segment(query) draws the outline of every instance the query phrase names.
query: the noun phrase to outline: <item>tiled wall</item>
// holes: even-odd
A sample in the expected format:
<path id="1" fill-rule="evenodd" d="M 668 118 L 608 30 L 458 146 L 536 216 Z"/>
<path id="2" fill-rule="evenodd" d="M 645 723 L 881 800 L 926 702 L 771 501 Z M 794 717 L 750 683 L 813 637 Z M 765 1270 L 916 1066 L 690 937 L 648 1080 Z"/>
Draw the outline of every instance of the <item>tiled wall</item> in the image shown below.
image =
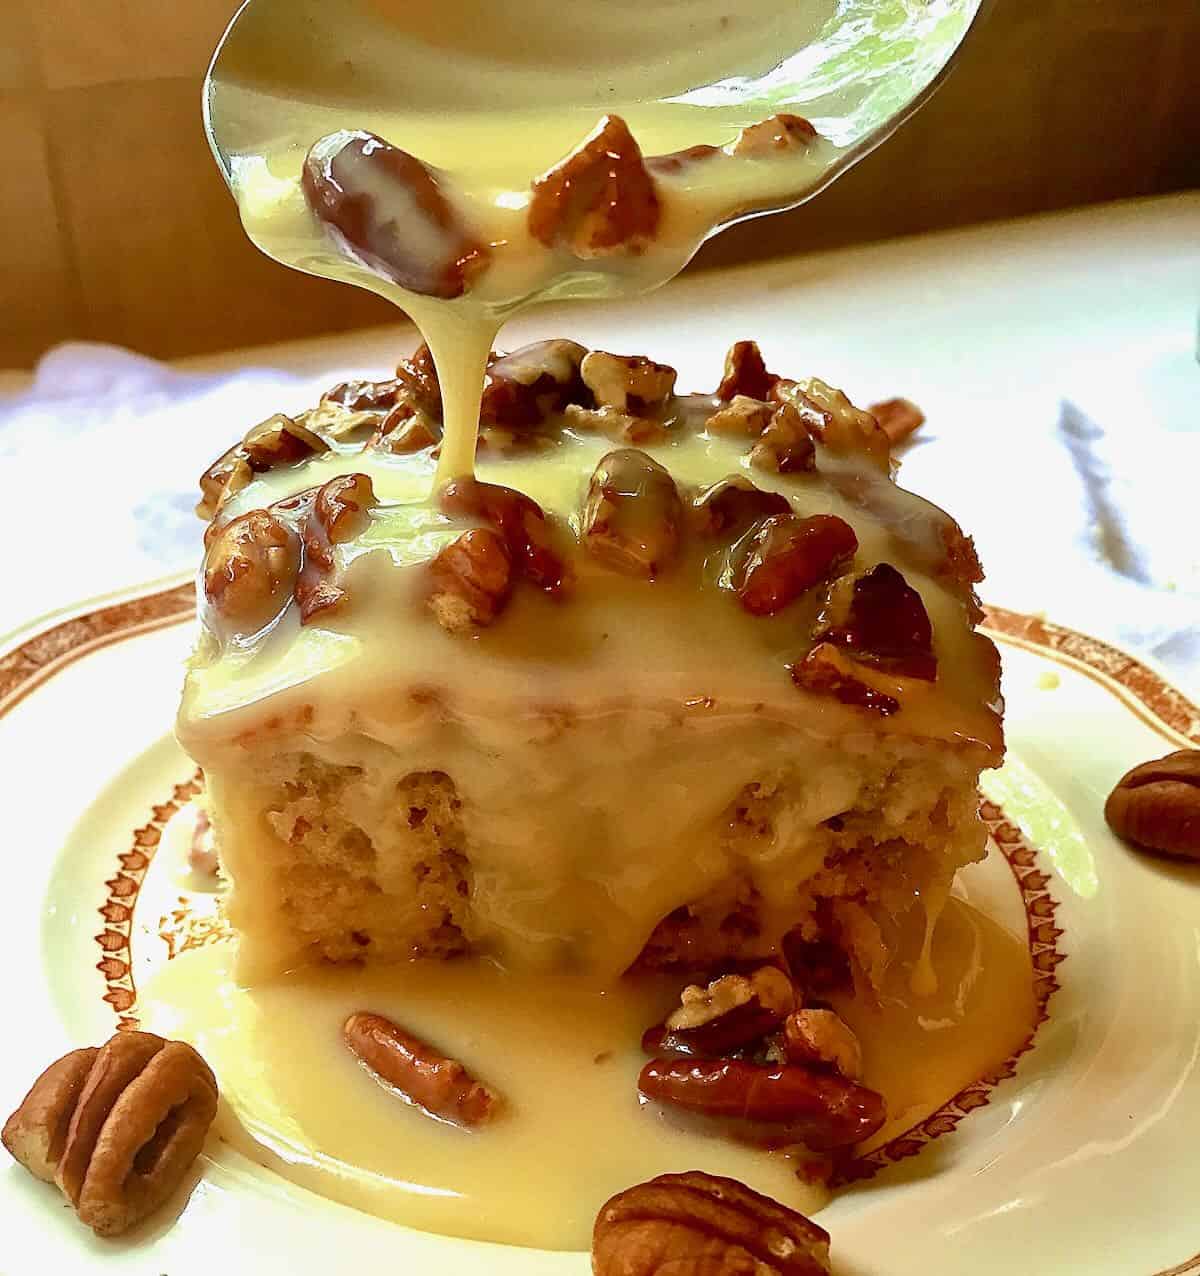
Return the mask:
<path id="1" fill-rule="evenodd" d="M 387 320 L 388 308 L 376 299 L 276 267 L 248 245 L 201 133 L 198 89 L 209 56 L 235 0 L 0 0 L 0 367 L 31 363 L 50 343 L 69 338 L 106 339 L 163 357 L 256 343 Z M 1200 185 L 1200 0 L 997 0 L 991 20 L 945 88 L 912 123 L 809 207 L 729 231 L 706 247 L 694 268 L 1113 197 Z"/>

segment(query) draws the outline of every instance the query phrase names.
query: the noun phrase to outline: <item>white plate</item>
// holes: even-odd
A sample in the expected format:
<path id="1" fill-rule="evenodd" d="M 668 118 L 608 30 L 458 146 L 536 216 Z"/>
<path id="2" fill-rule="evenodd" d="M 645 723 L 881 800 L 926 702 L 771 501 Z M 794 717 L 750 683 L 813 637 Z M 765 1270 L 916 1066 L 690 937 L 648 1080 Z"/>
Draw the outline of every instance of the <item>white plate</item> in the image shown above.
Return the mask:
<path id="1" fill-rule="evenodd" d="M 1200 1268 L 1200 869 L 1133 855 L 1110 836 L 1100 815 L 1107 791 L 1129 765 L 1200 740 L 1200 711 L 1147 666 L 1103 643 L 1020 614 L 992 609 L 988 622 L 1004 653 L 1010 759 L 986 784 L 996 849 L 1013 870 L 1008 892 L 1027 916 L 1044 1016 L 1029 1049 L 995 1076 L 970 1085 L 930 1119 L 859 1164 L 865 1179 L 845 1189 L 819 1219 L 833 1234 L 835 1269 L 841 1276 L 1077 1272 L 1098 1276 L 1183 1276 Z M 170 727 L 189 635 L 191 586 L 180 586 L 88 605 L 11 640 L 0 660 L 0 834 L 4 857 L 4 1049 L 0 1053 L 0 1114 L 14 1108 L 32 1078 L 55 1053 L 108 1036 L 119 1018 L 135 1014 L 134 985 L 174 944 L 204 940 L 202 921 L 185 933 L 159 924 L 174 883 L 162 873 L 141 893 L 142 878 L 173 810 L 191 793 L 193 767 L 172 741 Z M 169 1209 L 122 1241 L 100 1242 L 79 1226 L 56 1192 L 9 1163 L 0 1167 L 0 1273 L 120 1271 L 184 1275 L 218 1270 L 303 1273 L 356 1270 L 580 1276 L 589 1269 L 587 1256 L 493 1246 L 415 1232 L 322 1199 L 275 1177 L 211 1138 L 196 1175 Z M 990 878 L 1009 882 L 998 859 Z"/>

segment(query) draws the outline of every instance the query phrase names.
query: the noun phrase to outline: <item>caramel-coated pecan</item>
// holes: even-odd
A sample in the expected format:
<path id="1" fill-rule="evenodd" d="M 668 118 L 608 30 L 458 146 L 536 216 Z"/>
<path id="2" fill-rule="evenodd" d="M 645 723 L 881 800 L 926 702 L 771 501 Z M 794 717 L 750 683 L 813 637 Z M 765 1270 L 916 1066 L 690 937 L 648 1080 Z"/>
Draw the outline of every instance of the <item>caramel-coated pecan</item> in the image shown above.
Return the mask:
<path id="1" fill-rule="evenodd" d="M 805 425 L 816 440 L 835 453 L 861 455 L 886 474 L 890 471 L 890 441 L 872 415 L 855 407 L 843 392 L 830 386 L 815 377 L 799 382 L 779 382 L 771 392 L 783 402 L 791 402 L 798 410 L 811 409 L 804 416 Z"/>
<path id="2" fill-rule="evenodd" d="M 491 255 L 486 244 L 468 227 L 445 192 L 446 178 L 404 151 L 371 133 L 342 131 L 321 139 L 309 150 L 302 172 L 303 191 L 310 208 L 336 240 L 358 261 L 411 292 L 446 299 L 460 297 L 487 266 Z"/>
<path id="3" fill-rule="evenodd" d="M 467 633 L 491 625 L 507 604 L 514 582 L 512 560 L 506 541 L 500 533 L 490 528 L 478 528 L 465 532 L 438 554 L 429 566 L 430 590 L 427 603 L 441 627 L 451 633 Z"/>
<path id="4" fill-rule="evenodd" d="M 230 626 L 244 632 L 255 632 L 280 612 L 289 601 L 300 563 L 300 538 L 278 518 L 264 510 L 252 510 L 231 520 L 218 529 L 207 552 L 203 575 L 204 594 L 219 617 Z"/>
<path id="5" fill-rule="evenodd" d="M 867 679 L 867 670 L 845 652 L 829 643 L 819 643 L 801 660 L 788 666 L 793 682 L 801 688 L 815 694 L 829 696 L 841 703 L 886 717 L 899 711 L 901 705 L 896 697 L 874 686 Z"/>
<path id="6" fill-rule="evenodd" d="M 733 1053 L 780 1027 L 796 1004 L 795 992 L 786 974 L 776 966 L 763 966 L 747 974 L 732 973 L 720 976 L 704 987 L 692 984 L 683 990 L 680 1006 L 667 1018 L 660 1032 L 653 1029 L 643 1037 L 643 1048 L 658 1053 L 719 1058 Z"/>
<path id="7" fill-rule="evenodd" d="M 499 357 L 488 365 L 479 418 L 484 426 L 498 426 L 517 431 L 543 423 L 552 413 L 561 412 L 569 403 L 590 404 L 592 400 L 580 372 L 580 366 L 587 354 L 586 348 L 571 340 L 555 339 L 531 344 Z"/>
<path id="8" fill-rule="evenodd" d="M 434 421 L 408 401 L 396 405 L 380 421 L 370 440 L 370 447 L 396 455 L 412 454 L 433 447 L 441 441 L 441 429 Z"/>
<path id="9" fill-rule="evenodd" d="M 597 1215 L 592 1237 L 592 1269 L 594 1276 L 829 1276 L 829 1234 L 810 1220 L 734 1180 L 694 1171 L 661 1176 L 623 1191 L 606 1202 Z"/>
<path id="10" fill-rule="evenodd" d="M 210 1068 L 190 1046 L 145 1033 L 117 1033 L 100 1049 L 73 1052 L 46 1070 L 4 1128 L 4 1143 L 18 1160 L 43 1179 L 53 1178 L 85 1224 L 105 1237 L 120 1234 L 154 1211 L 178 1188 L 201 1148 L 217 1108 L 217 1086 Z"/>
<path id="11" fill-rule="evenodd" d="M 340 406 L 350 412 L 381 411 L 389 409 L 395 405 L 404 385 L 398 378 L 379 381 L 355 380 L 339 383 L 324 393 L 321 400 L 322 404 Z"/>
<path id="12" fill-rule="evenodd" d="M 779 514 L 791 514 L 791 504 L 782 494 L 761 490 L 749 479 L 741 475 L 733 475 L 702 490 L 692 501 L 692 525 L 703 535 L 730 538 L 737 536 L 754 522 Z"/>
<path id="13" fill-rule="evenodd" d="M 709 416 L 705 423 L 705 430 L 714 434 L 742 436 L 756 439 L 764 432 L 777 408 L 773 405 L 739 394 Z"/>
<path id="14" fill-rule="evenodd" d="M 564 413 L 566 422 L 571 428 L 584 432 L 599 432 L 615 442 L 635 447 L 650 446 L 665 441 L 668 436 L 668 429 L 661 420 L 650 417 L 632 415 L 610 406 L 587 408 L 574 404 L 568 404 Z"/>
<path id="15" fill-rule="evenodd" d="M 1200 860 L 1200 749 L 1185 749 L 1133 768 L 1115 786 L 1105 804 L 1105 819 L 1119 836 L 1144 849 L 1192 860 Z"/>
<path id="16" fill-rule="evenodd" d="M 937 664 L 932 641 L 932 627 L 921 596 L 890 563 L 881 563 L 853 581 L 847 613 L 842 619 L 831 615 L 832 623 L 818 635 L 819 639 L 847 649 L 858 660 L 892 674 L 929 681 L 936 679 Z"/>
<path id="17" fill-rule="evenodd" d="M 887 436 L 890 444 L 894 447 L 908 438 L 925 422 L 925 416 L 918 406 L 907 398 L 897 397 L 869 405 L 869 411 Z"/>
<path id="18" fill-rule="evenodd" d="M 195 512 L 201 519 L 212 520 L 228 499 L 247 486 L 253 480 L 253 473 L 239 442 L 220 457 L 202 474 L 200 479 L 201 499 L 195 507 Z"/>
<path id="19" fill-rule="evenodd" d="M 303 525 L 304 560 L 293 589 L 303 625 L 317 615 L 341 605 L 346 597 L 345 589 L 337 576 L 334 547 L 348 542 L 362 533 L 368 524 L 371 510 L 376 503 L 371 479 L 362 472 L 336 476 L 318 489 Z"/>
<path id="20" fill-rule="evenodd" d="M 406 399 L 412 402 L 417 409 L 439 422 L 442 416 L 442 400 L 440 383 L 431 350 L 427 343 L 421 343 L 412 354 L 397 365 L 396 378 L 401 387 L 399 399 Z"/>
<path id="21" fill-rule="evenodd" d="M 749 452 L 749 461 L 753 468 L 783 474 L 809 472 L 815 468 L 815 449 L 811 434 L 805 420 L 805 413 L 792 403 L 785 402 L 776 406 L 761 434 Z"/>
<path id="22" fill-rule="evenodd" d="M 517 572 L 536 587 L 557 596 L 568 582 L 567 565 L 552 547 L 549 523 L 540 506 L 526 495 L 509 487 L 481 482 L 472 478 L 454 479 L 440 493 L 440 505 L 447 514 L 478 518 L 498 532 L 506 544 Z"/>
<path id="23" fill-rule="evenodd" d="M 293 464 L 308 457 L 328 450 L 328 444 L 300 420 L 277 414 L 250 428 L 241 440 L 214 462 L 199 479 L 202 497 L 195 510 L 201 518 L 212 519 L 227 499 L 247 485 L 255 473 L 261 473 L 277 466 Z"/>
<path id="24" fill-rule="evenodd" d="M 805 518 L 789 513 L 774 515 L 766 520 L 751 542 L 746 557 L 735 574 L 734 589 L 743 608 L 755 616 L 773 615 L 816 585 L 842 572 L 857 551 L 858 541 L 851 527 L 835 515 L 815 515 Z"/>
<path id="25" fill-rule="evenodd" d="M 580 366 L 582 379 L 600 407 L 609 407 L 633 416 L 647 416 L 660 411 L 673 392 L 677 374 L 674 369 L 641 356 L 623 356 L 593 349 L 584 357 Z"/>
<path id="26" fill-rule="evenodd" d="M 446 1056 L 384 1016 L 369 1012 L 356 1012 L 347 1019 L 343 1027 L 343 1038 L 348 1048 L 376 1077 L 406 1100 L 439 1119 L 470 1128 L 492 1122 L 504 1109 L 503 1099 L 495 1090 L 474 1078 L 460 1062 Z"/>
<path id="27" fill-rule="evenodd" d="M 657 235 L 661 210 L 653 178 L 644 164 L 637 142 L 620 116 L 606 115 L 580 146 L 534 182 L 527 217 L 530 234 L 547 247 L 562 245 L 578 258 L 586 260 L 618 253 L 640 253 Z"/>
<path id="28" fill-rule="evenodd" d="M 639 1090 L 646 1099 L 672 1105 L 703 1116 L 780 1127 L 786 1138 L 803 1143 L 818 1151 L 850 1146 L 874 1134 L 886 1120 L 886 1108 L 881 1095 L 842 1078 L 793 1065 L 760 1065 L 743 1060 L 655 1059 L 646 1064 L 639 1076 Z"/>
<path id="29" fill-rule="evenodd" d="M 829 1067 L 847 1080 L 858 1082 L 862 1074 L 862 1053 L 858 1038 L 834 1010 L 821 1008 L 804 1008 L 789 1014 L 784 1024 L 783 1034 L 785 1053 L 789 1062 L 808 1066 Z"/>
<path id="30" fill-rule="evenodd" d="M 254 473 L 264 472 L 277 466 L 292 464 L 309 456 L 328 451 L 328 444 L 300 421 L 281 414 L 277 414 L 247 430 L 242 442 L 243 453 Z"/>
<path id="31" fill-rule="evenodd" d="M 767 400 L 771 391 L 780 379 L 778 375 L 768 371 L 759 348 L 754 341 L 738 341 L 731 346 L 725 357 L 724 374 L 715 394 L 718 399 L 729 401 L 740 395 L 756 400 Z"/>
<path id="32" fill-rule="evenodd" d="M 587 551 L 607 566 L 624 573 L 654 579 L 673 564 L 679 551 L 684 513 L 678 490 L 669 472 L 646 454 L 633 448 L 610 452 L 599 462 L 591 478 L 583 512 L 583 543 Z"/>
<path id="33" fill-rule="evenodd" d="M 743 129 L 733 147 L 733 154 L 741 156 L 764 156 L 783 152 L 806 149 L 817 136 L 816 130 L 808 120 L 792 113 L 780 113 Z"/>

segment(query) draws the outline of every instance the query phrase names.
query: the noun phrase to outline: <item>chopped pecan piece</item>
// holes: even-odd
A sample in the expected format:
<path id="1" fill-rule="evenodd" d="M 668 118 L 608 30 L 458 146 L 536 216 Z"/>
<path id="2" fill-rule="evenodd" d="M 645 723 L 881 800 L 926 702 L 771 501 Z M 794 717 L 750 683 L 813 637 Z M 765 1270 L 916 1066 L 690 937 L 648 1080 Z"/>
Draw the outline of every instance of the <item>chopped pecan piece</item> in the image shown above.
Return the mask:
<path id="1" fill-rule="evenodd" d="M 621 356 L 594 349 L 583 358 L 580 369 L 583 382 L 593 394 L 598 405 L 636 416 L 647 416 L 661 410 L 673 391 L 677 375 L 674 369 L 641 356 Z"/>
<path id="2" fill-rule="evenodd" d="M 506 541 L 500 533 L 490 528 L 479 528 L 465 532 L 440 552 L 430 565 L 431 591 L 427 602 L 441 627 L 451 633 L 467 633 L 491 625 L 505 607 L 511 594 L 514 576 L 511 557 Z"/>
<path id="3" fill-rule="evenodd" d="M 240 443 L 235 445 L 215 461 L 200 477 L 201 499 L 195 507 L 196 516 L 212 521 L 228 499 L 247 486 L 253 480 L 253 473 Z"/>
<path id="4" fill-rule="evenodd" d="M 705 987 L 690 984 L 682 993 L 680 1006 L 667 1019 L 660 1033 L 652 1029 L 643 1040 L 643 1047 L 657 1052 L 721 1058 L 744 1047 L 778 1028 L 796 1005 L 795 992 L 786 974 L 776 966 L 763 966 L 748 974 L 725 974 L 712 981 Z"/>
<path id="5" fill-rule="evenodd" d="M 254 472 L 264 472 L 276 466 L 291 464 L 312 455 L 328 451 L 328 443 L 298 421 L 279 413 L 249 429 L 244 437 L 242 445 L 246 459 Z"/>
<path id="6" fill-rule="evenodd" d="M 763 616 L 775 614 L 811 588 L 843 571 L 857 551 L 857 538 L 848 524 L 834 515 L 815 515 L 805 518 L 789 513 L 774 515 L 766 520 L 750 544 L 748 554 L 735 575 L 734 587 L 741 605 L 753 615 Z"/>
<path id="7" fill-rule="evenodd" d="M 634 416 L 609 406 L 591 409 L 570 403 L 565 410 L 566 423 L 573 428 L 581 431 L 601 433 L 616 442 L 635 447 L 648 446 L 663 442 L 668 436 L 668 430 L 661 420 L 652 418 Z"/>
<path id="8" fill-rule="evenodd" d="M 377 382 L 362 380 L 343 382 L 326 391 L 321 400 L 322 404 L 332 404 L 353 412 L 386 410 L 394 406 L 404 384 L 396 378 Z"/>
<path id="9" fill-rule="evenodd" d="M 607 115 L 581 145 L 534 182 L 527 217 L 530 234 L 547 247 L 562 245 L 580 259 L 586 260 L 618 253 L 641 253 L 658 233 L 660 206 L 654 180 L 644 163 L 636 141 L 621 117 Z"/>
<path id="10" fill-rule="evenodd" d="M 322 529 L 329 544 L 337 545 L 346 543 L 362 533 L 369 522 L 369 512 L 376 502 L 372 482 L 366 474 L 352 473 L 335 477 L 323 485 L 318 491 L 313 509 L 313 516 Z"/>
<path id="11" fill-rule="evenodd" d="M 608 453 L 597 466 L 591 478 L 583 512 L 583 543 L 588 552 L 606 565 L 624 573 L 653 579 L 673 564 L 678 553 L 684 513 L 678 490 L 668 471 L 643 452 L 633 449 L 623 449 Z"/>
<path id="12" fill-rule="evenodd" d="M 292 464 L 314 454 L 329 451 L 328 444 L 299 420 L 277 414 L 250 428 L 241 440 L 214 462 L 200 478 L 202 498 L 196 508 L 199 516 L 212 519 L 227 499 L 249 483 L 254 473 L 264 472 L 276 466 Z"/>
<path id="13" fill-rule="evenodd" d="M 783 403 L 776 406 L 765 428 L 749 453 L 749 460 L 752 467 L 766 471 L 786 474 L 812 471 L 815 467 L 815 447 L 803 413 L 793 403 Z"/>
<path id="14" fill-rule="evenodd" d="M 356 1012 L 347 1019 L 343 1027 L 343 1038 L 348 1048 L 375 1076 L 409 1102 L 440 1119 L 472 1129 L 494 1120 L 503 1110 L 503 1101 L 496 1091 L 474 1078 L 460 1062 L 442 1055 L 426 1043 L 383 1016 L 368 1012 Z"/>
<path id="15" fill-rule="evenodd" d="M 847 614 L 841 623 L 834 623 L 819 635 L 820 639 L 847 649 L 860 661 L 897 675 L 929 681 L 936 679 L 937 664 L 932 641 L 932 627 L 921 596 L 890 563 L 881 563 L 854 581 Z"/>
<path id="16" fill-rule="evenodd" d="M 335 576 L 334 547 L 352 540 L 366 528 L 375 499 L 372 482 L 366 474 L 356 473 L 335 477 L 318 489 L 303 527 L 304 562 L 295 583 L 294 594 L 299 610 L 302 624 L 307 624 L 316 614 L 338 607 L 346 597 L 345 590 Z"/>
<path id="17" fill-rule="evenodd" d="M 721 148 L 707 144 L 700 144 L 672 152 L 645 157 L 645 166 L 653 173 L 665 176 L 674 176 L 684 173 L 697 166 L 701 166 L 716 158 L 726 158 L 726 153 Z"/>
<path id="18" fill-rule="evenodd" d="M 594 1276 L 829 1276 L 829 1234 L 808 1219 L 736 1181 L 695 1171 L 663 1175 L 617 1194 L 599 1210 L 593 1231 L 592 1264 Z"/>
<path id="19" fill-rule="evenodd" d="M 738 535 L 756 521 L 780 514 L 791 514 L 791 504 L 782 494 L 761 490 L 745 476 L 735 475 L 709 486 L 701 491 L 692 502 L 693 524 L 701 534 L 726 537 Z"/>
<path id="20" fill-rule="evenodd" d="M 917 405 L 905 398 L 898 397 L 869 405 L 869 412 L 875 419 L 888 438 L 890 444 L 893 448 L 908 438 L 925 422 L 925 416 Z"/>
<path id="21" fill-rule="evenodd" d="M 419 410 L 440 423 L 442 415 L 442 401 L 440 384 L 430 347 L 423 342 L 408 358 L 401 361 L 396 367 L 396 379 L 401 388 L 398 402 L 402 399 L 409 401 Z"/>
<path id="22" fill-rule="evenodd" d="M 591 403 L 591 396 L 580 373 L 580 366 L 588 351 L 573 340 L 557 339 L 533 343 L 496 359 L 489 365 L 481 405 L 481 423 L 516 430 L 541 424 L 553 413 L 561 411 L 570 403 Z"/>
<path id="23" fill-rule="evenodd" d="M 409 403 L 404 402 L 391 409 L 379 424 L 370 440 L 370 447 L 397 455 L 410 454 L 422 451 L 434 446 L 441 441 L 441 430 L 429 417 Z"/>
<path id="24" fill-rule="evenodd" d="M 298 535 L 266 510 L 253 510 L 229 521 L 218 530 L 207 552 L 203 576 L 205 596 L 221 618 L 235 628 L 248 632 L 257 631 L 283 609 L 290 597 L 300 561 L 300 543 Z"/>
<path id="25" fill-rule="evenodd" d="M 842 651 L 829 643 L 819 643 L 802 660 L 788 666 L 793 682 L 802 689 L 821 695 L 828 695 L 842 703 L 887 717 L 899 711 L 900 703 L 895 697 L 871 685 L 863 677 L 864 669 Z"/>
<path id="26" fill-rule="evenodd" d="M 310 208 L 344 250 L 367 267 L 414 293 L 448 299 L 463 295 L 489 263 L 489 248 L 465 223 L 445 192 L 445 178 L 411 155 L 370 133 L 341 131 L 320 139 L 308 152 L 302 172 L 303 191 Z"/>
<path id="27" fill-rule="evenodd" d="M 783 402 L 789 402 L 801 412 L 808 432 L 819 442 L 836 454 L 858 453 L 885 473 L 890 472 L 890 441 L 872 415 L 855 407 L 844 393 L 815 378 L 799 382 L 779 382 L 771 392 Z"/>
<path id="28" fill-rule="evenodd" d="M 738 341 L 731 346 L 725 357 L 723 377 L 715 393 L 717 398 L 729 401 L 740 395 L 756 400 L 767 400 L 773 388 L 780 379 L 778 375 L 768 371 L 759 348 L 754 341 Z"/>
<path id="29" fill-rule="evenodd" d="M 540 506 L 526 495 L 506 486 L 484 483 L 471 478 L 453 480 L 440 493 L 440 503 L 445 513 L 479 518 L 500 533 L 506 544 L 518 572 L 534 586 L 557 596 L 568 582 L 567 566 L 551 546 L 549 524 Z"/>
<path id="30" fill-rule="evenodd" d="M 85 1224 L 104 1237 L 120 1234 L 155 1210 L 177 1189 L 201 1148 L 217 1107 L 217 1086 L 211 1070 L 190 1046 L 141 1032 L 119 1032 L 100 1049 L 74 1051 L 45 1071 L 4 1127 L 4 1145 L 39 1178 L 53 1178 Z"/>
<path id="31" fill-rule="evenodd" d="M 862 1052 L 857 1037 L 845 1022 L 831 1009 L 807 1008 L 790 1013 L 784 1024 L 784 1044 L 788 1062 L 812 1066 L 827 1066 L 849 1081 L 860 1081 L 862 1073 Z"/>
<path id="32" fill-rule="evenodd" d="M 806 149 L 817 136 L 816 130 L 808 120 L 792 113 L 780 113 L 743 129 L 733 147 L 732 154 L 742 156 L 762 156 L 782 152 Z"/>
<path id="33" fill-rule="evenodd" d="M 1200 860 L 1200 749 L 1185 749 L 1135 767 L 1125 774 L 1112 791 L 1104 808 L 1106 821 L 1117 835 L 1144 849 L 1192 860 Z"/>
<path id="34" fill-rule="evenodd" d="M 886 1108 L 881 1095 L 844 1079 L 793 1065 L 766 1066 L 740 1060 L 655 1059 L 646 1064 L 639 1076 L 639 1092 L 649 1100 L 670 1104 L 703 1116 L 783 1127 L 788 1139 L 804 1143 L 818 1152 L 853 1145 L 875 1133 L 886 1120 Z"/>
<path id="35" fill-rule="evenodd" d="M 773 405 L 742 395 L 735 395 L 728 403 L 718 409 L 707 418 L 704 429 L 710 433 L 729 435 L 741 435 L 757 439 L 763 433 L 777 409 Z"/>

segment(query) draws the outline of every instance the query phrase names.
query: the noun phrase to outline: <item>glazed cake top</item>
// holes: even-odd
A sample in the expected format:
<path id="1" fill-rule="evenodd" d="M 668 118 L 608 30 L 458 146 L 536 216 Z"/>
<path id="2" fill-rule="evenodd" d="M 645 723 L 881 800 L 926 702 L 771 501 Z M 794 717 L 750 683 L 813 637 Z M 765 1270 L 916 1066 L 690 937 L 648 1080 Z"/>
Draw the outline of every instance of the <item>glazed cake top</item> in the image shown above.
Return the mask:
<path id="1" fill-rule="evenodd" d="M 979 567 L 970 541 L 947 514 L 895 484 L 886 425 L 819 380 L 794 381 L 768 372 L 753 342 L 734 345 L 715 393 L 677 394 L 674 370 L 641 357 L 610 355 L 558 339 L 488 361 L 474 478 L 435 481 L 442 431 L 442 392 L 424 347 L 386 381 L 337 385 L 313 411 L 258 424 L 204 474 L 199 512 L 210 521 L 198 592 L 203 633 L 189 671 L 180 720 L 181 737 L 202 762 L 208 745 L 278 729 L 328 739 L 350 730 L 381 738 L 422 704 L 437 703 L 459 719 L 509 719 L 530 714 L 598 714 L 635 705 L 702 722 L 752 713 L 827 737 L 876 732 L 982 745 L 997 762 L 1002 747 L 997 655 L 991 642 L 976 632 Z"/>

